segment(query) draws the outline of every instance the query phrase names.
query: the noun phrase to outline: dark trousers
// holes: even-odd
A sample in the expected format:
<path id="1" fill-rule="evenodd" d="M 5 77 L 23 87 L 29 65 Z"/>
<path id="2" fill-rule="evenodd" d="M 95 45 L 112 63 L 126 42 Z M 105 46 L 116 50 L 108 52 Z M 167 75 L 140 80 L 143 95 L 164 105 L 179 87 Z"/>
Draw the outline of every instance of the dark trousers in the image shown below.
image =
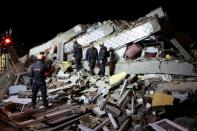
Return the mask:
<path id="1" fill-rule="evenodd" d="M 39 83 L 39 84 L 34 82 L 32 85 L 33 85 L 32 90 L 32 106 L 35 107 L 36 107 L 36 103 L 37 95 L 40 88 L 43 103 L 44 107 L 48 108 L 46 107 L 48 107 L 47 94 L 47 90 L 46 83 Z"/>
<path id="2" fill-rule="evenodd" d="M 99 67 L 100 67 L 99 75 L 104 76 L 105 74 L 105 69 L 106 63 L 107 62 L 103 61 L 101 62 Z"/>
<path id="3" fill-rule="evenodd" d="M 77 71 L 79 71 L 82 67 L 81 62 L 81 58 L 75 58 L 75 63 Z"/>
<path id="4" fill-rule="evenodd" d="M 96 65 L 96 60 L 90 60 L 89 63 L 90 71 L 91 75 L 95 75 L 94 70 L 94 69 Z"/>
<path id="5" fill-rule="evenodd" d="M 112 61 L 110 61 L 109 64 L 109 73 L 111 77 L 113 75 L 115 70 L 116 62 Z"/>

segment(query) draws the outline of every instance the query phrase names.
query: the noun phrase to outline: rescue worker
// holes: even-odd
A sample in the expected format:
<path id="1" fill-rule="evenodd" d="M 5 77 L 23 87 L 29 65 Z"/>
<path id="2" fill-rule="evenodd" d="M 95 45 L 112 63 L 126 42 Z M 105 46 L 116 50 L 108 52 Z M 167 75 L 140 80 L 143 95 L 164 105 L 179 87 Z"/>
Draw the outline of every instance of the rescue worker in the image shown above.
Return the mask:
<path id="1" fill-rule="evenodd" d="M 47 76 L 51 76 L 50 75 L 48 71 L 47 66 L 44 62 L 45 58 L 44 59 L 44 55 L 39 54 L 37 57 L 37 61 L 30 66 L 30 74 L 32 89 L 32 108 L 35 109 L 36 107 L 36 103 L 37 95 L 39 90 L 41 91 L 42 99 L 44 107 L 44 109 L 47 109 L 48 108 L 47 93 L 47 89 L 45 79 Z"/>
<path id="2" fill-rule="evenodd" d="M 105 67 L 107 63 L 107 58 L 109 55 L 108 51 L 107 53 L 107 48 L 105 47 L 103 42 L 99 44 L 101 48 L 100 48 L 98 57 L 98 61 L 100 70 L 98 75 L 103 76 L 105 75 Z"/>
<path id="3" fill-rule="evenodd" d="M 74 42 L 73 51 L 73 56 L 75 59 L 75 65 L 78 72 L 82 67 L 81 61 L 82 57 L 82 47 L 76 40 L 75 38 L 73 41 Z"/>
<path id="4" fill-rule="evenodd" d="M 115 68 L 117 61 L 118 58 L 117 57 L 115 53 L 113 48 L 111 47 L 109 50 L 110 61 L 109 62 L 109 73 L 111 77 L 114 73 L 115 69 Z"/>
<path id="5" fill-rule="evenodd" d="M 98 59 L 98 52 L 96 48 L 94 47 L 93 43 L 90 43 L 90 48 L 87 50 L 86 55 L 86 59 L 89 63 L 90 71 L 91 75 L 95 75 L 94 70 L 94 69 L 96 65 L 96 63 Z"/>

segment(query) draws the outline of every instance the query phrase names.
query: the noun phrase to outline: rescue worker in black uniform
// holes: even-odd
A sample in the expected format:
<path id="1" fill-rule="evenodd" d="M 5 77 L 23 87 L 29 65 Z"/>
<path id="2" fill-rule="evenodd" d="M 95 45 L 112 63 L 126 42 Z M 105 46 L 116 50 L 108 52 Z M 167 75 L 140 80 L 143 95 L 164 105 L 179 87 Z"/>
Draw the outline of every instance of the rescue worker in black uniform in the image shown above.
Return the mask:
<path id="1" fill-rule="evenodd" d="M 100 43 L 100 47 L 101 47 L 99 51 L 98 60 L 98 62 L 100 66 L 99 65 L 100 69 L 99 74 L 97 75 L 104 76 L 105 74 L 105 67 L 107 63 L 107 58 L 109 55 L 109 51 L 108 53 L 106 46 L 105 48 L 104 43 Z"/>
<path id="2" fill-rule="evenodd" d="M 111 47 L 110 46 L 109 53 L 110 58 L 109 63 L 109 73 L 111 77 L 114 73 L 115 69 L 115 67 L 117 62 L 117 58 L 118 59 L 116 54 L 115 53 L 114 49 Z"/>
<path id="3" fill-rule="evenodd" d="M 98 59 L 98 52 L 96 48 L 94 46 L 92 42 L 90 45 L 90 47 L 87 51 L 86 54 L 86 59 L 89 63 L 90 71 L 91 75 L 95 75 L 94 70 L 94 69 L 96 65 L 96 63 Z"/>
<path id="4" fill-rule="evenodd" d="M 42 99 L 44 107 L 44 109 L 47 109 L 48 107 L 47 92 L 47 88 L 46 84 L 45 79 L 47 76 L 51 76 L 50 75 L 48 71 L 47 66 L 44 62 L 44 55 L 39 54 L 37 57 L 37 61 L 30 66 L 30 74 L 32 89 L 32 108 L 35 109 L 36 107 L 36 103 L 37 95 L 39 90 L 41 91 Z"/>
<path id="5" fill-rule="evenodd" d="M 77 71 L 79 71 L 82 67 L 81 61 L 82 57 L 82 47 L 76 40 L 75 38 L 73 41 L 74 42 L 73 51 L 73 56 L 75 59 L 75 63 Z"/>

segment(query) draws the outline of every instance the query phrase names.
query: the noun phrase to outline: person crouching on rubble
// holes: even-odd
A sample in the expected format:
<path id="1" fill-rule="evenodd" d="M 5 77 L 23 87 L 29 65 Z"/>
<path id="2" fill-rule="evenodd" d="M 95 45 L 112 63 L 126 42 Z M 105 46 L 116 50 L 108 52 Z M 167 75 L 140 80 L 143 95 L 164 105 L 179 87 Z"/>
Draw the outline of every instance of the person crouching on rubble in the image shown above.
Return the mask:
<path id="1" fill-rule="evenodd" d="M 75 65 L 78 72 L 82 67 L 81 61 L 82 57 L 82 46 L 75 40 L 77 39 L 73 39 L 74 46 L 73 47 L 73 56 L 75 59 Z"/>
<path id="2" fill-rule="evenodd" d="M 107 57 L 109 56 L 109 52 L 108 52 L 106 47 L 105 47 L 103 42 L 102 42 L 98 45 L 100 45 L 100 48 L 98 57 L 98 61 L 100 70 L 98 75 L 103 76 L 105 76 L 105 67 L 107 63 Z"/>
<path id="3" fill-rule="evenodd" d="M 51 75 L 49 72 L 49 69 L 48 71 L 47 66 L 44 61 L 45 61 L 45 56 L 43 54 L 39 54 L 37 57 L 37 61 L 30 66 L 30 74 L 32 89 L 32 108 L 35 109 L 36 107 L 36 103 L 37 95 L 39 90 L 41 91 L 42 99 L 45 111 L 48 107 L 47 92 L 47 88 L 45 80 L 45 78 Z"/>
<path id="4" fill-rule="evenodd" d="M 90 48 L 87 50 L 86 55 L 86 59 L 89 63 L 90 71 L 91 75 L 95 75 L 94 71 L 95 65 L 96 67 L 96 62 L 98 59 L 98 52 L 96 48 L 94 47 L 93 43 L 90 43 Z"/>

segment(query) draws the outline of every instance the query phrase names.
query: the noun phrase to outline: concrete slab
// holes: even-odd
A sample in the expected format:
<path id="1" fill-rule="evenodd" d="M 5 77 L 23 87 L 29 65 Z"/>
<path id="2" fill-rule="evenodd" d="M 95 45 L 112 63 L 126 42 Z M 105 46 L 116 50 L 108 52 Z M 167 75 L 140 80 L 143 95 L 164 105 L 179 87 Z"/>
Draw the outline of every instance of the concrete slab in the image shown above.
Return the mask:
<path id="1" fill-rule="evenodd" d="M 99 107 L 97 107 L 93 108 L 94 115 L 95 113 L 98 117 L 102 117 L 107 113 L 105 111 L 101 111 Z"/>

